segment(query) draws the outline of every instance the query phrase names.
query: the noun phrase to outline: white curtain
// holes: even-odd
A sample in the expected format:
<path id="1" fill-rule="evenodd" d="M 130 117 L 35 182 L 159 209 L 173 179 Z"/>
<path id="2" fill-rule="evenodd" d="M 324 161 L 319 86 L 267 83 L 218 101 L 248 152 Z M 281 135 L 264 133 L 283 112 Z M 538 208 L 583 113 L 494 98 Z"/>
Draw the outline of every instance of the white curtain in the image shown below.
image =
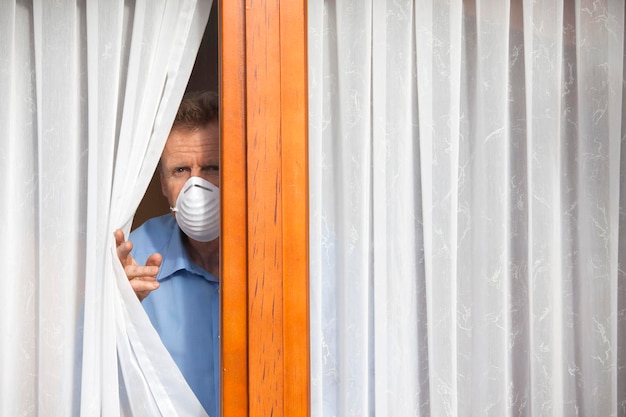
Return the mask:
<path id="1" fill-rule="evenodd" d="M 626 300 L 625 253 L 626 172 L 624 85 L 624 0 L 556 0 L 552 1 L 329 0 L 309 2 L 311 330 L 312 416 L 626 416 Z"/>
<path id="2" fill-rule="evenodd" d="M 98 1 L 0 0 L 0 220 L 0 280 L 0 416 L 148 416 L 205 415 L 158 338 L 127 282 L 115 254 L 114 229 L 121 228 L 128 234 L 133 215 L 149 183 L 190 74 L 211 7 L 212 0 Z"/>

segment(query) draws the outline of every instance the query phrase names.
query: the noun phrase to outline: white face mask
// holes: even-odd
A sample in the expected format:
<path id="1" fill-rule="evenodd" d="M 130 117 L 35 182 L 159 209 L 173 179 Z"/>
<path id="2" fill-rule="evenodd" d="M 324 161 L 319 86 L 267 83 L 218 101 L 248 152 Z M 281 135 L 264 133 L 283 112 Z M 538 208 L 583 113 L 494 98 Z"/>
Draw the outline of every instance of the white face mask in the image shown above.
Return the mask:
<path id="1" fill-rule="evenodd" d="M 176 202 L 176 207 L 170 207 L 170 210 L 176 213 L 175 216 L 177 222 L 182 231 L 190 238 L 202 242 L 207 242 L 216 239 L 220 233 L 220 200 L 218 187 L 203 179 L 198 177 L 190 177 L 185 183 L 178 196 Z"/>

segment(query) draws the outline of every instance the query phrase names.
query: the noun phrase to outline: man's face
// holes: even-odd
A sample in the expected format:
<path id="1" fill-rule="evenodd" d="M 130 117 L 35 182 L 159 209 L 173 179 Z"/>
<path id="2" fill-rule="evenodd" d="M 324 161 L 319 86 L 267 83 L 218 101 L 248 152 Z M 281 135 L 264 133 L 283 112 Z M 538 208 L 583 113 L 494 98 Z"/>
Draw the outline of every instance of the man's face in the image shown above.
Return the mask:
<path id="1" fill-rule="evenodd" d="M 162 154 L 160 176 L 162 192 L 167 199 L 171 207 L 175 206 L 178 195 L 186 181 L 193 176 L 200 177 L 219 187 L 219 126 L 217 122 L 212 122 L 201 129 L 194 131 L 176 129 L 171 131 Z"/>

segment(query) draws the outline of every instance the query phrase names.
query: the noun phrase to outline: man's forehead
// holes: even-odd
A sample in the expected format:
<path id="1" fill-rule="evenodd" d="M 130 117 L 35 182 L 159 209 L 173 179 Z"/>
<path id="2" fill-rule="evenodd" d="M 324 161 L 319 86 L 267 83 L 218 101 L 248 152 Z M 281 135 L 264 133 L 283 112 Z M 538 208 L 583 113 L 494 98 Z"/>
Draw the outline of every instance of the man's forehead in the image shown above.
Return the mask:
<path id="1" fill-rule="evenodd" d="M 169 137 L 165 145 L 164 152 L 183 152 L 190 151 L 194 152 L 199 150 L 203 151 L 206 149 L 210 151 L 219 147 L 219 137 L 208 132 L 204 131 L 198 131 L 189 133 L 183 132 L 172 132 Z"/>
<path id="2" fill-rule="evenodd" d="M 208 150 L 201 152 L 195 152 L 192 150 L 188 150 L 185 151 L 164 152 L 161 158 L 162 160 L 171 161 L 183 160 L 198 161 L 211 161 L 219 158 L 218 152 L 208 151 Z"/>
<path id="3" fill-rule="evenodd" d="M 206 164 L 213 164 L 219 160 L 219 153 L 216 149 L 214 150 L 207 148 L 201 150 L 199 149 L 175 149 L 162 153 L 161 162 L 167 165 L 185 163 L 191 164 L 195 163 L 203 165 Z"/>

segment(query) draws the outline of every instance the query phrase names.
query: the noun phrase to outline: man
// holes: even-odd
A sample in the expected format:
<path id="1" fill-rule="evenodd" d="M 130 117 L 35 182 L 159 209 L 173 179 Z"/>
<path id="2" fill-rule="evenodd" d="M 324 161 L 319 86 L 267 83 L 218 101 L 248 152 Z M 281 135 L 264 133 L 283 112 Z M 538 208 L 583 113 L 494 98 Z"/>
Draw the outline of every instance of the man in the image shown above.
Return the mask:
<path id="1" fill-rule="evenodd" d="M 158 168 L 163 196 L 168 200 L 172 213 L 151 219 L 130 234 L 130 241 L 125 242 L 121 230 L 115 233 L 119 257 L 123 264 L 131 285 L 140 300 L 152 323 L 190 386 L 210 416 L 219 416 L 219 188 L 219 119 L 218 96 L 213 93 L 196 93 L 183 99 L 161 157 Z"/>

